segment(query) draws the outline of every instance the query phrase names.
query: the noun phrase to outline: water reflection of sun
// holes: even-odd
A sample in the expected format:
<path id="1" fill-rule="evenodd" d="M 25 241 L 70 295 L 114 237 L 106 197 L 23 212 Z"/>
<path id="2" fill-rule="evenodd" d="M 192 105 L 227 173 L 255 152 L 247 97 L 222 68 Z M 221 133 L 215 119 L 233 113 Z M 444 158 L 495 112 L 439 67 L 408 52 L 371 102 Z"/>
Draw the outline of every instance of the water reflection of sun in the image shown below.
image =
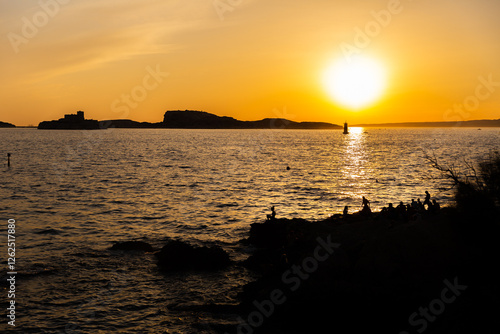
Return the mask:
<path id="1" fill-rule="evenodd" d="M 349 128 L 349 133 L 351 134 L 358 135 L 363 133 L 364 128 L 362 127 L 353 127 Z"/>
<path id="2" fill-rule="evenodd" d="M 341 173 L 344 185 L 344 193 L 350 197 L 354 198 L 361 195 L 364 181 L 369 182 L 369 175 L 367 175 L 367 170 L 368 156 L 365 145 L 366 137 L 362 127 L 353 127 L 349 129 L 349 134 L 343 136 L 342 141 L 343 145 L 342 156 L 343 164 Z"/>

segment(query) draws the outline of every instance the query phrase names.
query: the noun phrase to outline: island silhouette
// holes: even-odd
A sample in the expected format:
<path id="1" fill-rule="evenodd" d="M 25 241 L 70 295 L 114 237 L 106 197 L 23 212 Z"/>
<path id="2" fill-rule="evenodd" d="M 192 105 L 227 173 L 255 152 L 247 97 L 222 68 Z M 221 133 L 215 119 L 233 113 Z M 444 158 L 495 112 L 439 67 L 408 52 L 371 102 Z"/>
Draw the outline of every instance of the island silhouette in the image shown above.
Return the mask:
<path id="1" fill-rule="evenodd" d="M 38 124 L 38 129 L 86 129 L 90 130 L 93 129 L 99 129 L 99 122 L 96 120 L 89 120 L 85 119 L 83 111 L 79 111 L 75 114 L 67 114 L 62 118 L 58 120 L 48 121 L 44 121 Z"/>
<path id="2" fill-rule="evenodd" d="M 201 129 L 264 129 L 268 128 L 273 129 L 341 129 L 342 127 L 338 125 L 324 122 L 297 122 L 281 118 L 268 118 L 256 121 L 243 121 L 230 117 L 217 115 L 202 111 L 188 110 L 174 110 L 165 112 L 164 117 L 162 122 L 153 123 L 147 122 L 140 122 L 127 119 L 109 120 L 97 121 L 84 119 L 84 111 L 78 111 L 77 114 L 68 114 L 58 120 L 40 122 L 37 129 L 96 129 L 119 128 L 178 128 Z"/>

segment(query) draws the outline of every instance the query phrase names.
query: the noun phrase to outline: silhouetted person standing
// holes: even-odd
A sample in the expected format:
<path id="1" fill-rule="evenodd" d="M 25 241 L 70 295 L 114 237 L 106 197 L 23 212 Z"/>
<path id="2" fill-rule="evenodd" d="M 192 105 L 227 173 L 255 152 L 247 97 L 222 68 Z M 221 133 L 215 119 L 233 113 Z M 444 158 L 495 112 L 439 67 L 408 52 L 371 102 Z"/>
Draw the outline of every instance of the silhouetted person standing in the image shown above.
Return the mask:
<path id="1" fill-rule="evenodd" d="M 431 197 L 429 192 L 427 191 L 425 191 L 426 196 L 425 197 L 425 201 L 424 199 L 423 205 L 426 205 L 426 203 L 429 207 L 431 204 L 430 197 Z"/>
<path id="2" fill-rule="evenodd" d="M 346 206 L 345 206 L 343 211 L 343 215 L 345 218 L 348 214 L 348 208 L 350 207 Z"/>

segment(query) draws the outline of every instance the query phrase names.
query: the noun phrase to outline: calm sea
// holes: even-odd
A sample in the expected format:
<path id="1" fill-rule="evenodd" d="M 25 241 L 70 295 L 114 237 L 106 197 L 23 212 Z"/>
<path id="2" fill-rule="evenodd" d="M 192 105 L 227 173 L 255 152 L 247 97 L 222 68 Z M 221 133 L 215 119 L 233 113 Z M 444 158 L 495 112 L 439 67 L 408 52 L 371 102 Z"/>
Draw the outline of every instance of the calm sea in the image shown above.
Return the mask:
<path id="1" fill-rule="evenodd" d="M 443 164 L 456 165 L 482 157 L 500 147 L 500 129 L 358 129 L 352 128 L 350 135 L 343 135 L 341 131 L 113 129 L 98 131 L 68 131 L 25 129 L 0 129 L 0 215 L 6 235 L 8 219 L 16 219 L 17 329 L 27 333 L 164 333 L 216 333 L 217 324 L 235 323 L 235 316 L 190 311 L 188 306 L 212 303 L 233 303 L 241 285 L 253 279 L 251 273 L 234 268 L 214 273 L 187 273 L 165 274 L 158 271 L 153 254 L 130 254 L 108 250 L 114 241 L 145 240 L 159 248 L 170 237 L 198 244 L 217 244 L 228 250 L 234 260 L 244 259 L 251 250 L 239 245 L 238 240 L 246 237 L 251 223 L 261 221 L 274 204 L 278 217 L 321 219 L 340 212 L 348 204 L 351 212 L 359 210 L 362 195 L 372 202 L 372 208 L 379 209 L 388 203 L 423 198 L 427 189 L 442 205 L 450 202 L 453 193 L 426 161 L 425 154 L 435 155 Z M 7 257 L 6 238 L 2 240 L 1 248 L 3 263 Z M 6 165 L 6 152 L 12 153 L 10 169 Z M 3 270 L 1 283 L 6 295 L 6 276 Z M 7 325 L 3 313 L 0 329 Z"/>

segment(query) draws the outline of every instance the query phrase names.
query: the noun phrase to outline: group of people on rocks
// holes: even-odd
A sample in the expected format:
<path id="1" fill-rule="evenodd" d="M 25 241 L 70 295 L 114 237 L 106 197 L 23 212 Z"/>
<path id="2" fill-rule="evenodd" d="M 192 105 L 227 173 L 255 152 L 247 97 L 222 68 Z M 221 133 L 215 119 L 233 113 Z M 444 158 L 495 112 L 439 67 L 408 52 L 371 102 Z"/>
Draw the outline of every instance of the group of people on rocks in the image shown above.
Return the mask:
<path id="1" fill-rule="evenodd" d="M 431 196 L 429 192 L 425 190 L 425 197 L 424 202 L 421 202 L 419 197 L 417 200 L 411 199 L 411 203 L 405 205 L 402 201 L 394 208 L 393 203 L 389 203 L 388 206 L 381 209 L 380 214 L 390 219 L 395 219 L 412 218 L 425 212 L 435 214 L 439 212 L 440 206 L 434 198 L 431 202 Z M 362 208 L 359 212 L 355 213 L 362 216 L 370 216 L 372 213 L 370 206 L 370 201 L 363 196 L 362 199 Z M 267 214 L 267 221 L 274 221 L 276 218 L 276 213 L 274 205 L 271 209 L 271 214 Z M 349 206 L 345 206 L 343 210 L 342 216 L 347 217 L 349 214 Z"/>
<path id="2" fill-rule="evenodd" d="M 405 204 L 401 201 L 395 208 L 391 202 L 387 207 L 382 208 L 381 213 L 391 219 L 399 218 L 399 219 L 418 216 L 427 213 L 436 214 L 440 211 L 440 206 L 434 198 L 431 202 L 431 199 L 426 197 L 426 200 L 422 203 L 418 198 L 416 202 L 413 198 L 410 204 Z M 430 197 L 429 195 L 426 196 Z"/>
<path id="3" fill-rule="evenodd" d="M 419 214 L 426 212 L 435 214 L 440 211 L 440 206 L 434 198 L 431 202 L 431 196 L 429 192 L 425 191 L 426 196 L 423 203 L 421 202 L 419 197 L 416 202 L 415 199 L 411 199 L 411 203 L 406 205 L 401 201 L 395 208 L 392 203 L 389 203 L 387 207 L 382 208 L 381 212 L 382 216 L 386 216 L 389 218 L 399 218 L 412 217 Z M 363 216 L 368 216 L 372 214 L 370 206 L 370 201 L 363 196 L 362 199 L 362 209 L 357 213 Z M 344 217 L 348 216 L 349 206 L 345 206 L 343 212 Z"/>

